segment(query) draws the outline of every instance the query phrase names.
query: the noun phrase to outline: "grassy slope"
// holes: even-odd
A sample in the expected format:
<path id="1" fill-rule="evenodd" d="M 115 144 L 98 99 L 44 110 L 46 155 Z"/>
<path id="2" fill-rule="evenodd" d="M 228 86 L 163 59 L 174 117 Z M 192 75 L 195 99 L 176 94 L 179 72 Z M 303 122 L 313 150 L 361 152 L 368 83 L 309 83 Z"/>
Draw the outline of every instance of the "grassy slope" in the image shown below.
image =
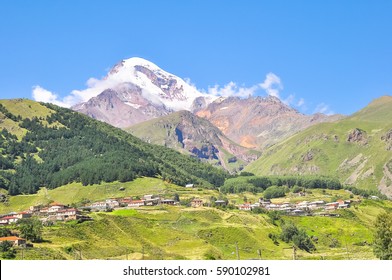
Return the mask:
<path id="1" fill-rule="evenodd" d="M 346 181 L 351 175 L 357 175 L 357 181 L 353 184 L 357 187 L 369 189 L 376 189 L 383 175 L 383 165 L 392 158 L 392 151 L 386 151 L 386 143 L 380 139 L 386 132 L 392 128 L 392 97 L 383 97 L 376 100 L 364 109 L 346 119 L 333 123 L 325 123 L 317 125 L 297 134 L 286 140 L 272 147 L 258 160 L 249 165 L 246 170 L 259 175 L 264 174 L 303 174 L 316 173 L 340 177 L 342 182 Z M 349 133 L 355 128 L 359 128 L 367 132 L 368 140 L 368 145 L 362 145 L 359 143 L 350 143 L 346 141 Z M 351 160 L 359 155 L 363 155 L 361 159 L 358 163 L 343 167 L 340 165 L 346 160 Z M 313 152 L 313 159 L 309 161 L 305 161 L 301 158 L 309 151 Z M 363 168 L 358 167 L 365 161 Z M 336 135 L 338 140 L 334 140 Z M 370 175 L 366 175 L 367 170 Z"/>
<path id="2" fill-rule="evenodd" d="M 94 216 L 95 220 L 77 225 L 71 224 L 63 224 L 56 227 L 46 228 L 44 238 L 51 242 L 36 244 L 36 248 L 46 248 L 54 251 L 66 258 L 74 258 L 73 253 L 67 253 L 66 249 L 82 250 L 84 259 L 141 259 L 144 255 L 144 259 L 202 259 L 208 256 L 225 259 L 236 259 L 235 250 L 235 245 L 237 241 L 241 259 L 248 259 L 257 258 L 257 249 L 261 249 L 264 259 L 290 259 L 292 255 L 289 244 L 281 242 L 276 246 L 268 237 L 269 233 L 279 234 L 279 227 L 273 226 L 266 215 L 258 215 L 236 211 L 223 211 L 216 209 L 204 208 L 196 209 L 176 207 L 158 207 L 134 210 L 122 210 L 106 214 L 101 213 Z M 374 259 L 371 247 L 367 244 L 371 243 L 372 233 L 368 225 L 374 216 L 364 224 L 362 220 L 367 218 L 361 214 L 372 208 L 372 205 L 364 205 L 355 209 L 345 210 L 341 218 L 311 217 L 298 217 L 286 218 L 293 220 L 298 227 L 305 228 L 310 236 L 318 236 L 317 251 L 311 254 L 298 250 L 298 258 L 303 259 Z M 339 241 L 337 248 L 330 248 L 333 238 Z"/>
<path id="3" fill-rule="evenodd" d="M 38 118 L 42 117 L 46 117 L 50 115 L 53 111 L 37 102 L 31 100 L 25 99 L 9 99 L 5 100 L 0 100 L 0 103 L 6 107 L 9 112 L 16 116 L 20 115 L 23 119 L 26 118 L 38 117 Z"/>
<path id="4" fill-rule="evenodd" d="M 20 211 L 28 209 L 32 205 L 46 204 L 53 201 L 64 204 L 78 203 L 83 199 L 88 199 L 91 201 L 99 201 L 107 198 L 111 198 L 143 195 L 150 193 L 159 194 L 174 193 L 176 189 L 184 189 L 155 178 L 138 178 L 131 182 L 122 183 L 118 182 L 110 183 L 106 183 L 99 185 L 84 186 L 80 183 L 73 183 L 52 190 L 48 190 L 45 188 L 41 189 L 37 194 L 27 195 L 10 196 L 8 204 L 0 203 L 0 213 L 5 213 L 13 211 Z M 120 188 L 126 188 L 122 192 Z"/>
<path id="5" fill-rule="evenodd" d="M 0 100 L 0 104 L 6 107 L 9 112 L 16 116 L 20 115 L 23 118 L 31 118 L 36 117 L 40 118 L 42 117 L 44 118 L 50 115 L 53 111 L 46 107 L 38 103 L 31 100 L 25 99 L 11 99 L 9 100 Z M 15 135 L 20 139 L 26 134 L 27 130 L 20 127 L 18 123 L 15 122 L 10 119 L 5 119 L 5 116 L 0 112 L 0 121 L 1 126 L 1 128 L 5 128 L 11 133 Z"/>
<path id="6" fill-rule="evenodd" d="M 144 254 L 144 259 L 203 259 L 209 257 L 225 259 L 236 259 L 235 246 L 237 241 L 241 259 L 258 259 L 257 250 L 261 249 L 263 259 L 292 259 L 291 245 L 280 241 L 276 246 L 268 236 L 271 233 L 280 234 L 280 228 L 272 224 L 267 215 L 230 210 L 225 211 L 212 208 L 193 208 L 166 206 L 131 209 L 124 209 L 108 213 L 92 213 L 93 221 L 76 224 L 72 222 L 58 224 L 44 229 L 44 238 L 46 242 L 34 244 L 34 248 L 24 251 L 24 259 L 70 259 L 79 258 L 81 250 L 83 259 L 142 259 Z M 286 220 L 292 220 L 298 227 L 306 229 L 309 235 L 318 237 L 317 251 L 311 254 L 298 250 L 298 259 L 374 259 L 370 244 L 372 240 L 372 225 L 377 215 L 383 211 L 392 211 L 392 202 L 367 200 L 349 209 L 340 211 L 341 217 L 285 217 Z M 206 200 L 211 196 L 219 196 L 218 191 L 190 189 L 167 184 L 157 179 L 142 178 L 131 183 L 91 186 L 69 185 L 67 193 L 61 188 L 48 191 L 47 196 L 56 201 L 64 203 L 78 202 L 83 196 L 95 201 L 106 197 L 133 196 L 148 193 L 161 193 L 169 197 L 175 193 L 179 193 L 181 199 L 200 197 Z M 312 190 L 308 197 L 300 199 L 312 200 L 321 199 L 328 201 L 338 198 L 347 198 L 348 192 L 328 190 L 325 194 L 320 190 Z M 27 201 L 26 196 L 17 196 L 21 201 L 10 201 L 15 206 L 19 203 L 26 205 L 36 200 Z M 244 194 L 228 196 L 229 201 L 242 202 Z M 272 202 L 295 201 L 299 199 L 293 196 L 274 200 Z M 261 194 L 245 194 L 249 201 L 254 201 Z M 333 239 L 338 240 L 339 245 L 335 248 L 330 248 Z M 125 191 L 119 191 L 119 187 L 125 187 Z M 18 250 L 18 259 L 23 255 Z M 43 191 L 35 196 L 43 196 Z"/>

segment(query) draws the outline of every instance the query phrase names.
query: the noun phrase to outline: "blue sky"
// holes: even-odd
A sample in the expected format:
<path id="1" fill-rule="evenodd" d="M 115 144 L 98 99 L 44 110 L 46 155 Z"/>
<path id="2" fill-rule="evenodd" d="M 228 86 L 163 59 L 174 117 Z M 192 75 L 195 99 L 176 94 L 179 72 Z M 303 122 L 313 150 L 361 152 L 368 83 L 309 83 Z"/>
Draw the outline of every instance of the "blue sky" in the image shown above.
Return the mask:
<path id="1" fill-rule="evenodd" d="M 309 114 L 316 112 L 351 114 L 365 106 L 373 99 L 386 94 L 392 95 L 392 1 L 248 1 L 169 1 L 30 1 L 6 0 L 1 2 L 0 17 L 0 98 L 32 98 L 33 86 L 39 86 L 64 98 L 73 90 L 85 90 L 87 80 L 92 77 L 102 78 L 111 67 L 122 59 L 137 56 L 151 61 L 165 70 L 183 78 L 189 78 L 197 88 L 206 90 L 217 85 L 219 90 L 231 82 L 237 84 L 233 91 L 265 83 L 272 74 L 276 77 L 275 88 L 279 97 L 302 112 Z M 266 95 L 265 90 L 259 88 L 254 95 Z"/>

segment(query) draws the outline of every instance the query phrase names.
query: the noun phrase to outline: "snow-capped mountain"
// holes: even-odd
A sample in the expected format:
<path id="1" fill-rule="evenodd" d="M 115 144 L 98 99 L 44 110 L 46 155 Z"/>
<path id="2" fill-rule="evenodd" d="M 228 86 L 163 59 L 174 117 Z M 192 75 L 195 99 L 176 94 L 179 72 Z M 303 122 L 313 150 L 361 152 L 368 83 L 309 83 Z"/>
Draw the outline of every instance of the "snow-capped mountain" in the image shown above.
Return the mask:
<path id="1" fill-rule="evenodd" d="M 163 116 L 175 111 L 184 110 L 192 110 L 196 108 L 204 107 L 214 100 L 214 97 L 208 95 L 200 92 L 194 87 L 190 85 L 180 78 L 163 70 L 156 65 L 144 59 L 135 57 L 129 59 L 123 60 L 112 68 L 104 79 L 92 81 L 92 86 L 84 91 L 83 95 L 92 97 L 87 101 L 76 105 L 72 108 L 99 120 L 107 122 L 118 127 L 126 127 L 136 123 L 157 117 Z"/>

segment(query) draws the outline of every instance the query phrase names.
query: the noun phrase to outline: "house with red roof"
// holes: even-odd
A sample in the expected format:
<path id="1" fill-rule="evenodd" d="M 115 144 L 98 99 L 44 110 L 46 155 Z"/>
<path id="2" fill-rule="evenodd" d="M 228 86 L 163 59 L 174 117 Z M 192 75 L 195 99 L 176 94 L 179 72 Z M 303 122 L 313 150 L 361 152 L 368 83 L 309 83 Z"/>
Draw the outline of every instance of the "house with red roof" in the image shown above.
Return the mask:
<path id="1" fill-rule="evenodd" d="M 12 223 L 16 223 L 19 219 L 19 218 L 13 215 L 11 216 L 7 216 L 0 218 L 0 225 L 8 225 Z"/>
<path id="2" fill-rule="evenodd" d="M 22 238 L 20 238 L 16 236 L 9 236 L 7 237 L 2 237 L 0 238 L 0 242 L 8 241 L 13 243 L 14 246 L 19 246 L 26 245 L 26 240 Z"/>

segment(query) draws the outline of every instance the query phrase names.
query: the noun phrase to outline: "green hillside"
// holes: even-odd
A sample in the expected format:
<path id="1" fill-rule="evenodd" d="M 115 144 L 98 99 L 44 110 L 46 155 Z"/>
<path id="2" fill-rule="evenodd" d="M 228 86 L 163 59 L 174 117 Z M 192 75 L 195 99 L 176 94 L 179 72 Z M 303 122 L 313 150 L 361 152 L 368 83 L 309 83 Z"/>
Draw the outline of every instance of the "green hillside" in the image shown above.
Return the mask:
<path id="1" fill-rule="evenodd" d="M 272 213 L 239 211 L 235 207 L 221 208 L 206 207 L 194 208 L 188 206 L 188 202 L 193 198 L 199 198 L 208 203 L 212 197 L 227 199 L 232 206 L 248 201 L 255 202 L 263 193 L 244 192 L 236 194 L 222 194 L 216 190 L 196 188 L 186 188 L 165 182 L 157 178 L 138 178 L 131 182 L 120 182 L 104 183 L 84 186 L 80 183 L 73 183 L 53 189 L 42 188 L 37 194 L 9 196 L 7 203 L 0 203 L 0 213 L 25 210 L 30 206 L 54 202 L 77 206 L 87 199 L 91 202 L 103 200 L 107 198 L 134 197 L 150 194 L 158 194 L 170 199 L 177 193 L 182 203 L 180 206 L 149 206 L 132 209 L 119 209 L 112 212 L 87 213 L 94 220 L 78 223 L 74 221 L 46 224 L 43 229 L 43 242 L 34 242 L 34 247 L 16 248 L 16 259 L 137 259 L 237 259 L 236 246 L 241 259 L 259 259 L 261 250 L 261 259 L 293 259 L 292 242 L 286 243 L 281 238 L 283 223 L 292 223 L 297 227 L 305 231 L 317 248 L 313 252 L 297 249 L 296 259 L 375 259 L 372 248 L 373 236 L 373 224 L 378 214 L 385 212 L 392 213 L 392 202 L 383 200 L 363 200 L 354 204 L 350 208 L 336 211 L 337 217 L 305 216 L 280 216 L 276 221 Z M 306 197 L 300 197 L 294 193 L 287 193 L 285 197 L 272 199 L 272 203 L 324 200 L 328 202 L 338 199 L 352 199 L 357 202 L 359 198 L 344 190 L 308 189 Z M 11 224 L 8 228 L 13 232 L 18 232 L 17 227 Z"/>
<path id="2" fill-rule="evenodd" d="M 374 101 L 362 110 L 345 119 L 331 123 L 324 123 L 313 126 L 266 150 L 260 158 L 247 167 L 246 171 L 252 172 L 258 175 L 269 175 L 273 174 L 286 175 L 321 174 L 339 178 L 342 183 L 364 189 L 378 190 L 392 198 L 392 96 L 384 96 Z"/>
<path id="3" fill-rule="evenodd" d="M 375 259 L 372 249 L 373 235 L 373 224 L 378 213 L 392 212 L 392 203 L 388 201 L 364 200 L 350 208 L 338 211 L 339 217 L 300 216 L 296 217 L 282 216 L 280 220 L 274 222 L 269 214 L 240 211 L 236 209 L 220 209 L 209 207 L 194 208 L 185 206 L 166 206 L 144 207 L 133 209 L 122 209 L 106 213 L 89 213 L 94 220 L 81 223 L 69 222 L 62 222 L 43 227 L 43 242 L 34 244 L 34 248 L 17 249 L 16 259 L 155 259 L 237 259 L 236 245 L 241 259 L 258 259 L 260 249 L 262 259 L 293 259 L 292 244 L 282 241 L 280 237 L 282 230 L 281 224 L 291 222 L 299 228 L 304 229 L 315 245 L 316 250 L 312 252 L 296 250 L 296 259 Z M 221 195 L 215 190 L 189 189 L 165 183 L 157 179 L 142 178 L 130 183 L 101 185 L 85 187 L 80 185 L 67 186 L 32 195 L 36 199 L 46 197 L 61 203 L 76 203 L 84 196 L 95 193 L 91 198 L 98 200 L 111 195 L 115 196 L 128 195 L 132 196 L 147 193 L 164 193 L 167 197 L 178 192 L 181 201 L 197 196 L 207 201 L 209 197 Z M 330 190 L 326 193 L 321 190 L 315 190 L 305 199 L 309 200 L 322 199 L 326 200 L 335 197 L 347 197 L 348 193 L 341 190 Z M 242 193 L 228 196 L 229 201 L 241 202 L 244 195 L 253 200 L 261 194 Z M 288 195 L 286 198 L 272 199 L 273 203 L 294 200 Z M 21 201 L 12 200 L 9 205 L 16 207 Z M 126 189 L 122 192 L 118 191 L 120 186 Z M 67 195 L 63 192 L 68 188 Z"/>
<path id="4" fill-rule="evenodd" d="M 75 182 L 79 182 L 85 185 L 97 184 L 116 181 L 127 182 L 143 176 L 150 177 L 158 177 L 181 186 L 191 182 L 202 187 L 211 188 L 217 187 L 222 184 L 227 174 L 223 171 L 169 149 L 162 147 L 148 144 L 123 131 L 70 110 L 47 104 L 43 104 L 23 99 L 15 100 L 0 100 L 0 188 L 5 189 L 12 195 L 34 193 L 43 187 L 51 189 Z"/>

